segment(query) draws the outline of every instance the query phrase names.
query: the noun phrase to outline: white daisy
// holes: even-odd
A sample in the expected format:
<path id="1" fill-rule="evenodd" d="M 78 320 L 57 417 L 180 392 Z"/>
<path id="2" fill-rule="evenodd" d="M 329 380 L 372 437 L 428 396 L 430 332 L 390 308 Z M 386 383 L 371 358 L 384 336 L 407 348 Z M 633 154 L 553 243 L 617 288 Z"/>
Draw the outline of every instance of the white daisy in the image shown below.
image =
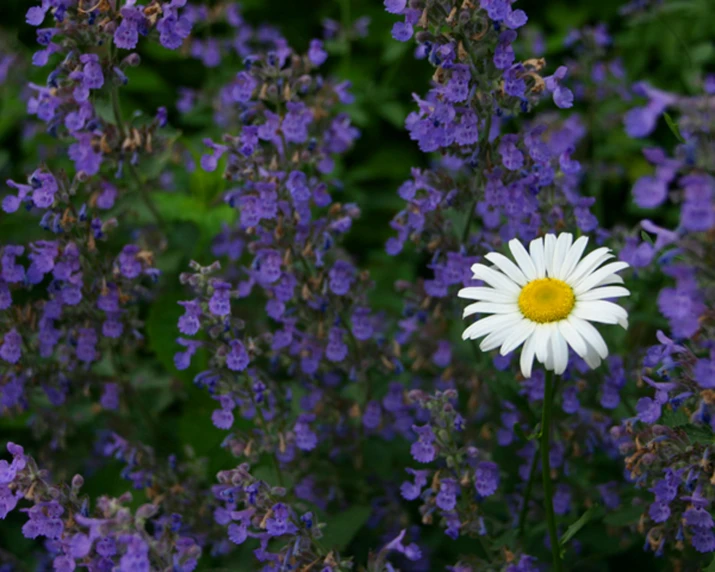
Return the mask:
<path id="1" fill-rule="evenodd" d="M 518 239 L 511 240 L 508 245 L 516 263 L 500 253 L 490 253 L 485 256 L 495 267 L 475 264 L 471 267 L 473 278 L 484 281 L 487 286 L 462 288 L 458 297 L 476 301 L 465 308 L 463 317 L 475 314 L 492 314 L 478 320 L 465 329 L 462 339 L 476 339 L 486 336 L 479 345 L 482 352 L 499 348 L 503 356 L 522 346 L 520 365 L 524 377 L 530 377 L 534 358 L 557 374 L 562 374 L 568 365 L 568 345 L 594 370 L 608 354 L 608 348 L 600 333 L 590 322 L 621 325 L 624 329 L 628 327 L 628 315 L 625 309 L 607 300 L 630 295 L 626 288 L 613 284 L 623 284 L 623 279 L 616 273 L 630 266 L 625 262 L 617 261 L 601 266 L 614 256 L 608 248 L 599 248 L 582 258 L 588 241 L 588 237 L 581 237 L 574 242 L 572 234 L 562 233 L 557 237 L 551 233 L 530 242 L 529 253 Z"/>

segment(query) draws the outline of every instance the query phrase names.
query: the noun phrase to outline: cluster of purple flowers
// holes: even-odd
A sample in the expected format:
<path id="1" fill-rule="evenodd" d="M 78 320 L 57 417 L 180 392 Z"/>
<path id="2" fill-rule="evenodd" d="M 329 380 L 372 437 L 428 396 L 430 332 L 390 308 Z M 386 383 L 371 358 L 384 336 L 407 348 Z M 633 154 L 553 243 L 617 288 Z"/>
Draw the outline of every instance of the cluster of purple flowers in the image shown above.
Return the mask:
<path id="1" fill-rule="evenodd" d="M 13 457 L 11 462 L 0 460 L 0 514 L 2 518 L 15 509 L 19 500 L 24 498 L 32 502 L 32 507 L 19 509 L 28 516 L 21 533 L 28 539 L 46 538 L 45 546 L 52 559 L 53 570 L 69 572 L 81 566 L 99 570 L 116 569 L 125 572 L 150 569 L 152 562 L 160 562 L 161 566 L 185 572 L 193 570 L 201 554 L 201 548 L 192 537 L 181 535 L 182 522 L 179 514 L 161 514 L 157 504 L 144 504 L 133 511 L 126 506 L 132 499 L 129 492 L 119 498 L 100 497 L 92 510 L 86 496 L 80 493 L 85 480 L 79 474 L 73 477 L 70 484 L 53 485 L 47 471 L 39 469 L 34 460 L 25 454 L 23 448 L 13 443 L 8 443 L 7 448 Z M 147 526 L 150 522 L 154 532 L 148 533 Z"/>

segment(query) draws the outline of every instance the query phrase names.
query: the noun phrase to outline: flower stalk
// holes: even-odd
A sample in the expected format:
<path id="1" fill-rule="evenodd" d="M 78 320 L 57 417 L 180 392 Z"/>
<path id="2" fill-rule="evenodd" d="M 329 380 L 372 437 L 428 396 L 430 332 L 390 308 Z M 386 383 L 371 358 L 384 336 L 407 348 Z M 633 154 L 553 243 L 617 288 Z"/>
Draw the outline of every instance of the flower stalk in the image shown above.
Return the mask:
<path id="1" fill-rule="evenodd" d="M 547 371 L 545 376 L 544 397 L 541 428 L 541 442 L 540 446 L 542 466 L 542 474 L 544 493 L 544 505 L 550 541 L 552 555 L 553 569 L 557 572 L 562 570 L 559 542 L 553 505 L 553 488 L 551 478 L 549 455 L 550 449 L 549 445 L 552 416 L 552 408 L 554 396 L 553 387 L 554 372 Z"/>

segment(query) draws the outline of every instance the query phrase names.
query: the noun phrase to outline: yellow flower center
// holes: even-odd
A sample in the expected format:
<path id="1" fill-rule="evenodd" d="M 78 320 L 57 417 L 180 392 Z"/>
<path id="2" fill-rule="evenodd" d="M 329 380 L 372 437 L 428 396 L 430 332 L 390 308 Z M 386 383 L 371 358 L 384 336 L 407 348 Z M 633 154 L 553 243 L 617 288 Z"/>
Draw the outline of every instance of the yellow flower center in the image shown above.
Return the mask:
<path id="1" fill-rule="evenodd" d="M 575 296 L 571 287 L 560 279 L 542 278 L 531 281 L 522 288 L 518 301 L 519 308 L 524 316 L 530 320 L 539 323 L 555 322 L 566 318 L 571 312 L 575 304 Z"/>

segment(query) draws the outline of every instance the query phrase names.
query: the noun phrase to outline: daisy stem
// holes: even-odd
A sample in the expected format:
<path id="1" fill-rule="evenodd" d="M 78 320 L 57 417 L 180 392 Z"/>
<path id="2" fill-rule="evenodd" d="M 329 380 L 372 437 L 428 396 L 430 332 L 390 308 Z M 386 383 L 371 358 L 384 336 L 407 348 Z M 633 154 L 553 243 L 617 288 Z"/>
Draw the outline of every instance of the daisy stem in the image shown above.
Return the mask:
<path id="1" fill-rule="evenodd" d="M 545 377 L 544 397 L 541 427 L 542 431 L 540 448 L 541 452 L 542 474 L 545 510 L 552 554 L 553 568 L 555 572 L 561 572 L 562 567 L 559 542 L 553 505 L 553 490 L 551 476 L 549 456 L 550 450 L 550 427 L 552 415 L 552 408 L 554 396 L 552 390 L 554 373 L 547 371 Z"/>

